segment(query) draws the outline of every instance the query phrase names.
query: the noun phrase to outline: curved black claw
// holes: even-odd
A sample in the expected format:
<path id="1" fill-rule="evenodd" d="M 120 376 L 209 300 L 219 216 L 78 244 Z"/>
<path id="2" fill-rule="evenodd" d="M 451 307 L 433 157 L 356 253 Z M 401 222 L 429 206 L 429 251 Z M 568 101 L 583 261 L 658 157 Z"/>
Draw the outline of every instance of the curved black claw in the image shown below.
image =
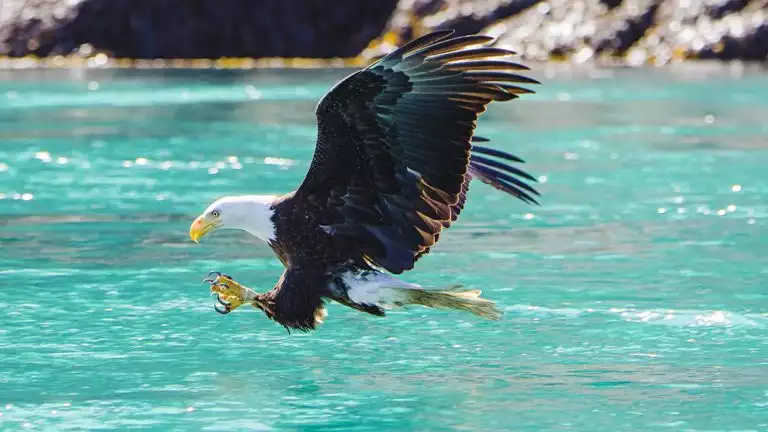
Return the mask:
<path id="1" fill-rule="evenodd" d="M 221 309 L 217 306 L 219 305 L 214 305 L 214 308 L 216 312 L 220 314 L 225 315 L 231 312 L 231 309 L 228 307 L 223 308 L 225 309 Z"/>
<path id="2" fill-rule="evenodd" d="M 204 283 L 211 283 L 215 281 L 215 278 L 211 278 L 211 275 L 216 275 L 216 279 L 217 278 L 222 276 L 222 273 L 217 271 L 213 271 L 209 272 L 205 279 L 201 282 Z"/>
<path id="3" fill-rule="evenodd" d="M 216 296 L 217 301 L 226 308 L 229 309 L 230 309 L 231 305 L 232 304 L 223 300 L 222 299 L 218 293 Z"/>

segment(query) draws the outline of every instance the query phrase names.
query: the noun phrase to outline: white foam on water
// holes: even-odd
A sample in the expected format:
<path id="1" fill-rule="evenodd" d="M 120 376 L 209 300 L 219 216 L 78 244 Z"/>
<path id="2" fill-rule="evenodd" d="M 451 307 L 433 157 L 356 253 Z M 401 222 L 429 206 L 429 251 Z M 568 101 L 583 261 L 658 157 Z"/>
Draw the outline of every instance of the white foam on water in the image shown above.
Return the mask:
<path id="1" fill-rule="evenodd" d="M 750 313 L 741 314 L 729 311 L 717 310 L 701 310 L 639 309 L 624 308 L 592 309 L 564 308 L 552 308 L 523 304 L 505 307 L 504 310 L 517 315 L 542 317 L 551 316 L 565 318 L 579 318 L 590 314 L 609 315 L 617 315 L 627 322 L 631 322 L 678 327 L 698 326 L 749 327 L 764 328 L 768 327 L 768 314 Z"/>

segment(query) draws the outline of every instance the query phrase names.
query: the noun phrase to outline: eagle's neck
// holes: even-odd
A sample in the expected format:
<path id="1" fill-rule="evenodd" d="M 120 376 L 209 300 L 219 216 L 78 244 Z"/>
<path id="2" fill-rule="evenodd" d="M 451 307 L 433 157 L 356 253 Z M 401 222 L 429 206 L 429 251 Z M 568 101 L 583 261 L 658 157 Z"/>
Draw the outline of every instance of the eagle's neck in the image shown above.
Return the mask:
<path id="1" fill-rule="evenodd" d="M 275 196 L 249 195 L 237 197 L 236 205 L 238 217 L 232 221 L 232 227 L 243 230 L 269 244 L 276 241 L 276 228 L 274 219 L 275 211 L 273 204 Z"/>

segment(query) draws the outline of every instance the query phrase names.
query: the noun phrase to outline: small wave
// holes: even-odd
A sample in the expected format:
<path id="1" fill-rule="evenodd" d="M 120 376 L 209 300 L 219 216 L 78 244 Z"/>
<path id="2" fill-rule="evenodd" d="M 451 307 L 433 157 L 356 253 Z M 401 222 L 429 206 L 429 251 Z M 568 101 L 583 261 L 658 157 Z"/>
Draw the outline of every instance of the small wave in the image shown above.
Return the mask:
<path id="1" fill-rule="evenodd" d="M 679 327 L 696 326 L 724 326 L 728 327 L 735 326 L 756 327 L 763 328 L 768 326 L 768 315 L 756 314 L 741 314 L 727 311 L 717 310 L 711 311 L 689 310 L 631 310 L 612 309 L 608 312 L 618 314 L 627 321 Z"/>
<path id="2" fill-rule="evenodd" d="M 503 310 L 522 316 L 576 318 L 593 314 L 618 316 L 628 322 L 644 323 L 656 325 L 663 325 L 677 327 L 704 326 L 745 327 L 768 328 L 768 314 L 750 313 L 743 314 L 720 310 L 688 310 L 650 309 L 644 310 L 632 308 L 586 309 L 570 308 L 550 308 L 532 305 L 521 304 L 507 307 Z"/>

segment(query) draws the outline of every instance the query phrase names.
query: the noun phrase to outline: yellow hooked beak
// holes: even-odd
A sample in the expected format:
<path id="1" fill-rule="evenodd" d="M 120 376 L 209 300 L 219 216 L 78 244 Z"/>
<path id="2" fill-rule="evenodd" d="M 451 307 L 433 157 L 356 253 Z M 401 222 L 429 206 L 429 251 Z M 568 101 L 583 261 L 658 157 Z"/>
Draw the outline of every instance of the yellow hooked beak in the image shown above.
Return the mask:
<path id="1" fill-rule="evenodd" d="M 191 239 L 195 242 L 199 242 L 200 237 L 201 238 L 211 231 L 217 228 L 220 223 L 218 220 L 209 220 L 205 215 L 201 215 L 191 224 L 189 234 Z"/>

